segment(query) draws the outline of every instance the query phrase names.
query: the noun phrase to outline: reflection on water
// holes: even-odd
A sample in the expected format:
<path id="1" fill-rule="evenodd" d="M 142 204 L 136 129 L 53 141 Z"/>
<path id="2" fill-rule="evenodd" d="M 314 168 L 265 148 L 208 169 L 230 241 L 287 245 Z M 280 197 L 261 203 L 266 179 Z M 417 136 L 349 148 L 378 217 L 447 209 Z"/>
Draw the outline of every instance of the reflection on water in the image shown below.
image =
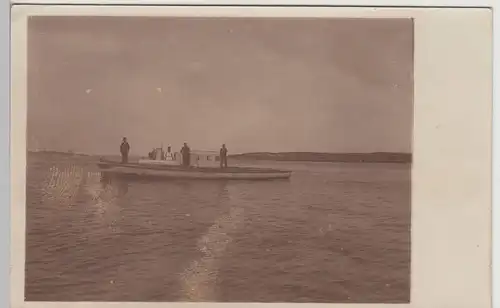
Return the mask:
<path id="1" fill-rule="evenodd" d="M 116 233 L 120 231 L 119 226 L 119 222 L 123 217 L 121 213 L 121 208 L 122 200 L 128 192 L 128 182 L 124 179 L 117 178 L 113 180 L 112 178 L 100 172 L 94 172 L 88 172 L 85 187 L 87 194 L 91 197 L 88 203 L 89 212 L 94 213 L 97 218 L 97 220 L 109 227 L 110 231 Z"/>
<path id="2" fill-rule="evenodd" d="M 219 197 L 225 197 L 229 204 L 229 213 L 226 214 L 216 219 L 213 225 L 208 228 L 207 232 L 200 237 L 197 243 L 197 247 L 204 254 L 201 259 L 194 260 L 182 274 L 184 292 L 186 301 L 201 301 L 210 302 L 217 301 L 217 297 L 214 289 L 217 283 L 218 268 L 222 266 L 221 259 L 225 252 L 226 247 L 233 241 L 232 235 L 243 221 L 244 210 L 241 204 L 238 200 L 232 200 L 231 196 L 239 196 L 238 191 L 234 191 L 236 187 L 226 187 L 226 183 L 221 183 L 222 192 Z"/>
<path id="3" fill-rule="evenodd" d="M 107 173 L 97 172 L 97 173 L 100 177 L 100 181 L 103 187 L 104 188 L 109 187 L 113 187 L 117 191 L 117 195 L 121 197 L 122 196 L 123 196 L 128 192 L 129 180 L 125 178 L 115 177 L 113 179 L 113 176 Z"/>
<path id="4" fill-rule="evenodd" d="M 67 204 L 71 205 L 74 197 L 75 197 L 78 190 L 83 179 L 83 174 L 84 172 L 82 167 L 75 165 L 71 165 L 70 167 L 62 170 L 55 166 L 51 167 L 47 175 L 42 183 L 43 201 L 41 202 L 52 202 L 66 205 Z"/>
<path id="5" fill-rule="evenodd" d="M 285 164 L 295 172 L 290 181 L 256 182 L 182 181 L 151 182 L 126 180 L 100 173 L 91 161 L 70 159 L 64 160 L 31 155 L 28 162 L 27 213 L 26 295 L 29 300 L 66 301 L 196 301 L 269 302 L 407 302 L 409 296 L 410 242 L 409 166 L 395 165 L 303 164 Z"/>

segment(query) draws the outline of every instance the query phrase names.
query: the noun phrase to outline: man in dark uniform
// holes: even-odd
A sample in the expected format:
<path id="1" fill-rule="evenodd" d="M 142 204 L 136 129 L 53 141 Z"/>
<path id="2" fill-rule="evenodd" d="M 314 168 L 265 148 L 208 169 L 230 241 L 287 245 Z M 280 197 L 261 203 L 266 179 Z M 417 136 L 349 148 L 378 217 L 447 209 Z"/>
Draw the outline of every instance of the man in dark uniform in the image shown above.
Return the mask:
<path id="1" fill-rule="evenodd" d="M 120 148 L 121 155 L 122 159 L 122 163 L 128 163 L 128 155 L 130 150 L 130 146 L 128 142 L 126 137 L 124 137 L 121 145 Z"/>
<path id="2" fill-rule="evenodd" d="M 220 167 L 223 168 L 227 168 L 228 164 L 227 163 L 227 153 L 228 151 L 225 144 L 223 144 L 220 150 Z"/>
<path id="3" fill-rule="evenodd" d="M 189 167 L 190 165 L 190 149 L 186 142 L 184 145 L 181 150 L 183 166 L 185 167 Z"/>

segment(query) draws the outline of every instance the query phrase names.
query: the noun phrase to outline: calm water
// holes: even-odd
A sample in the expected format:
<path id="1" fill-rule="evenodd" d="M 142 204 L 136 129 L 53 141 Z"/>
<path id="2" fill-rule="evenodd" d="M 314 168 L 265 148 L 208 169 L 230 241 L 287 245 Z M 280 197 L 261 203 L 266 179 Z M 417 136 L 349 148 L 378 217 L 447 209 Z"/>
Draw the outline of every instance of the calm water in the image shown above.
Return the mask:
<path id="1" fill-rule="evenodd" d="M 31 301 L 198 301 L 265 302 L 407 302 L 409 298 L 410 264 L 410 165 L 391 164 L 275 163 L 257 163 L 263 166 L 272 166 L 295 171 L 290 181 L 236 182 L 194 181 L 144 182 L 101 178 L 91 159 L 28 154 L 26 282 L 26 300 Z"/>

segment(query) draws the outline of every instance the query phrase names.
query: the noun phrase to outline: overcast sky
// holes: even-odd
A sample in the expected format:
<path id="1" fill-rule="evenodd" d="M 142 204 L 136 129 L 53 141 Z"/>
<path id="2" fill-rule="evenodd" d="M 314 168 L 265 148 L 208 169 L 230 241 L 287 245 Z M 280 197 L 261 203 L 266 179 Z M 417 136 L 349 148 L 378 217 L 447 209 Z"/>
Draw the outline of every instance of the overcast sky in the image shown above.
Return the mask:
<path id="1" fill-rule="evenodd" d="M 216 150 L 225 142 L 231 152 L 282 151 L 353 152 L 391 151 L 411 152 L 413 105 L 413 32 L 411 19 L 208 19 L 121 17 L 32 17 L 29 22 L 28 53 L 28 147 L 101 154 L 118 153 L 122 136 L 128 136 L 133 154 L 145 154 L 154 146 L 171 144 L 177 150 L 185 140 L 193 149 Z"/>

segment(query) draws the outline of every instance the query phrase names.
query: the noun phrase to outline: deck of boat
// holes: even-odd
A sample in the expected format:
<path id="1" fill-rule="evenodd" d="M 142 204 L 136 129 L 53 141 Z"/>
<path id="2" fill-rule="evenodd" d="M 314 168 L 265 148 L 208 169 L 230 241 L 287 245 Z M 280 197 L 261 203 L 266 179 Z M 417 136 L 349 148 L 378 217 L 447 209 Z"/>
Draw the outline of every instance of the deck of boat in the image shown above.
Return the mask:
<path id="1" fill-rule="evenodd" d="M 253 173 L 266 174 L 266 173 L 273 174 L 280 173 L 287 174 L 291 172 L 287 171 L 267 168 L 236 167 L 219 168 L 215 167 L 199 167 L 193 166 L 187 167 L 175 165 L 151 165 L 135 163 L 124 163 L 113 161 L 105 160 L 101 160 L 97 165 L 102 169 L 107 169 L 115 167 L 123 167 L 135 169 L 149 170 L 166 171 L 172 171 L 212 173 L 240 174 L 243 173 Z"/>

